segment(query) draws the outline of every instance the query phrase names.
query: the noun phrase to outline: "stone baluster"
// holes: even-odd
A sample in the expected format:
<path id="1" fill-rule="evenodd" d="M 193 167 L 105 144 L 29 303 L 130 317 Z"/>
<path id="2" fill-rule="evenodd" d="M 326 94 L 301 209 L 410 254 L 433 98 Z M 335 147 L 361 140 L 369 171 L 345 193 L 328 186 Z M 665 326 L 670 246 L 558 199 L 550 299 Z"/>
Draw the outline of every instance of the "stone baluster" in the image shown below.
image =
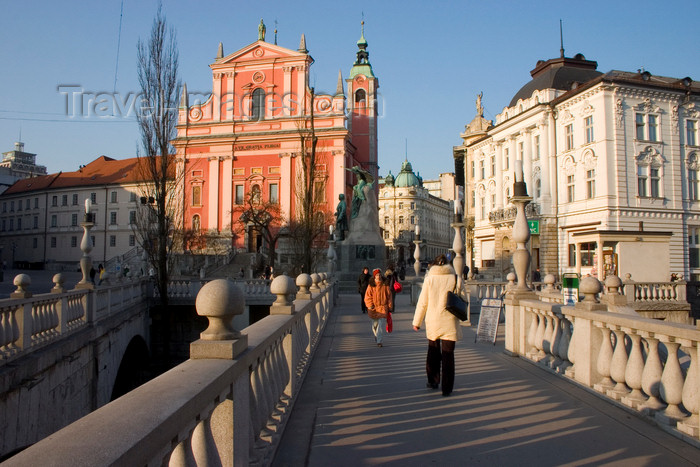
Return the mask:
<path id="1" fill-rule="evenodd" d="M 530 314 L 531 318 L 528 332 L 527 341 L 529 348 L 527 354 L 531 359 L 535 359 L 538 351 L 536 347 L 536 341 L 537 333 L 539 326 L 539 320 L 542 318 L 533 310 Z"/>
<path id="2" fill-rule="evenodd" d="M 596 369 L 603 379 L 594 385 L 594 389 L 602 393 L 606 393 L 610 389 L 614 387 L 615 385 L 611 378 L 611 364 L 613 356 L 613 349 L 611 341 L 611 330 L 606 327 L 605 323 L 595 322 L 595 326 L 601 328 L 602 339 L 597 360 Z"/>
<path id="3" fill-rule="evenodd" d="M 689 349 L 688 354 L 691 359 L 683 388 L 682 399 L 684 408 L 690 412 L 690 417 L 677 423 L 677 428 L 681 431 L 697 439 L 700 434 L 700 389 L 700 363 L 698 359 L 698 342 L 688 341 L 683 345 Z"/>
<path id="4" fill-rule="evenodd" d="M 546 326 L 546 317 L 542 313 L 538 311 L 537 313 L 539 319 L 537 331 L 535 339 L 535 346 L 537 350 L 536 361 L 542 360 L 545 356 L 543 344 Z"/>
<path id="5" fill-rule="evenodd" d="M 661 340 L 667 349 L 667 357 L 661 379 L 661 384 L 659 390 L 661 398 L 666 402 L 667 406 L 664 410 L 656 413 L 655 416 L 656 420 L 662 423 L 673 426 L 680 420 L 686 419 L 687 415 L 679 406 L 682 402 L 683 381 L 683 376 L 678 357 L 678 352 L 680 345 L 678 342 L 672 342 L 670 337 L 662 336 Z"/>
<path id="6" fill-rule="evenodd" d="M 562 335 L 561 324 L 560 319 L 558 315 L 554 313 L 551 314 L 552 326 L 551 341 L 550 348 L 550 352 L 553 358 L 549 363 L 551 368 L 555 369 L 562 363 L 562 359 L 559 353 L 559 349 L 561 341 Z"/>
<path id="7" fill-rule="evenodd" d="M 564 373 L 571 364 L 568 360 L 569 349 L 572 336 L 571 335 L 571 325 L 564 315 L 561 315 L 559 322 L 559 326 L 561 331 L 561 335 L 558 348 L 558 354 L 562 362 L 557 367 L 557 371 Z"/>
<path id="8" fill-rule="evenodd" d="M 642 391 L 642 377 L 644 369 L 644 362 L 641 343 L 641 336 L 629 327 L 622 330 L 628 335 L 632 343 L 625 371 L 625 381 L 631 390 L 630 394 L 622 396 L 621 401 L 625 404 L 636 409 L 645 402 L 647 398 Z"/>
<path id="9" fill-rule="evenodd" d="M 571 328 L 572 330 L 570 340 L 568 344 L 568 350 L 566 354 L 567 359 L 570 364 L 564 368 L 564 374 L 569 377 L 573 379 L 575 376 L 576 350 L 577 335 L 576 328 L 576 318 L 572 317 L 566 317 L 567 321 L 571 323 L 572 327 Z M 569 327 L 567 322 L 567 324 L 567 330 Z"/>
<path id="10" fill-rule="evenodd" d="M 297 275 L 296 284 L 299 288 L 296 297 L 298 299 L 308 300 L 311 299 L 310 287 L 312 286 L 313 282 L 310 275 L 305 273 Z"/>
<path id="11" fill-rule="evenodd" d="M 645 338 L 648 345 L 647 356 L 642 375 L 642 389 L 649 397 L 645 403 L 640 408 L 644 413 L 648 413 L 658 411 L 664 408 L 665 404 L 660 398 L 660 389 L 663 367 L 658 348 L 659 340 L 654 337 L 652 333 L 645 332 L 640 334 Z"/>
<path id="12" fill-rule="evenodd" d="M 609 396 L 616 400 L 619 400 L 630 392 L 626 384 L 625 375 L 628 359 L 625 341 L 625 334 L 621 329 L 617 328 L 613 330 L 615 337 L 615 345 L 610 367 L 610 376 L 616 383 L 615 387 L 608 392 Z"/>
<path id="13" fill-rule="evenodd" d="M 553 332 L 552 317 L 548 312 L 543 313 L 545 321 L 545 328 L 542 343 L 542 350 L 544 354 L 541 362 L 547 366 L 549 366 L 553 359 L 552 356 L 552 344 Z"/>

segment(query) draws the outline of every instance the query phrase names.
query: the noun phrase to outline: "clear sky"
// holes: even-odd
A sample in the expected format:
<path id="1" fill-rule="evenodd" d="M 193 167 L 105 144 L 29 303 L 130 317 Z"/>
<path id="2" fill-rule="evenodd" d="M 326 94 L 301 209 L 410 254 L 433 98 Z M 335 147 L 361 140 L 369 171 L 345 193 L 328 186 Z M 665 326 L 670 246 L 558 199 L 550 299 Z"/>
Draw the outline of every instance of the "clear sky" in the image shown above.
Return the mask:
<path id="1" fill-rule="evenodd" d="M 211 72 L 208 65 L 213 62 L 220 41 L 227 55 L 257 40 L 257 26 L 262 17 L 267 27 L 267 40 L 272 42 L 277 21 L 278 45 L 296 50 L 303 32 L 314 60 L 310 78 L 317 91 L 335 92 L 338 70 L 346 77 L 355 58 L 363 14 L 370 61 L 380 82 L 379 159 L 381 175 L 398 172 L 405 155 L 426 180 L 454 170 L 451 147 L 460 143 L 459 135 L 475 114 L 475 96 L 482 91 L 486 119 L 493 119 L 529 79 L 537 60 L 558 57 L 560 48 L 559 19 L 563 21 L 565 56 L 583 53 L 588 60 L 597 60 L 599 71 L 644 69 L 654 74 L 700 80 L 700 43 L 697 32 L 700 4 L 697 0 L 636 1 L 592 0 L 584 2 L 524 0 L 500 1 L 389 1 L 385 0 L 341 2 L 328 0 L 311 1 L 163 0 L 166 21 L 177 31 L 180 59 L 180 76 L 190 92 L 211 92 Z M 101 93 L 103 99 L 114 94 L 127 111 L 138 88 L 136 69 L 136 44 L 139 37 L 147 41 L 157 6 L 157 0 L 14 1 L 0 0 L 0 152 L 10 151 L 20 135 L 26 151 L 38 154 L 37 162 L 47 166 L 49 172 L 72 171 L 104 154 L 117 159 L 135 156 L 139 142 L 138 129 L 133 114 L 117 109 L 115 117 L 89 115 L 66 105 L 67 92 Z M 122 2 L 121 41 L 119 30 Z"/>

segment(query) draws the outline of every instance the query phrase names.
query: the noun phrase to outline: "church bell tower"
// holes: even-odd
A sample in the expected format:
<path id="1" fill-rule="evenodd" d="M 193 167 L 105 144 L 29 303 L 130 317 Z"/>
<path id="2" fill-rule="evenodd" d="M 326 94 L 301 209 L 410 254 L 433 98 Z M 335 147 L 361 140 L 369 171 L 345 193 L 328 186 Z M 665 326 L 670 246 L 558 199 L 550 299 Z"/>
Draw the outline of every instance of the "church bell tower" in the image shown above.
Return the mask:
<path id="1" fill-rule="evenodd" d="M 377 121 L 378 112 L 377 105 L 377 90 L 379 86 L 378 80 L 374 74 L 369 59 L 369 54 L 367 50 L 367 42 L 364 36 L 364 21 L 362 21 L 362 29 L 361 36 L 357 43 L 358 49 L 357 56 L 346 82 L 347 82 L 348 109 L 349 115 L 348 124 L 352 137 L 352 143 L 357 149 L 356 158 L 360 163 L 376 180 L 378 175 L 378 154 Z"/>

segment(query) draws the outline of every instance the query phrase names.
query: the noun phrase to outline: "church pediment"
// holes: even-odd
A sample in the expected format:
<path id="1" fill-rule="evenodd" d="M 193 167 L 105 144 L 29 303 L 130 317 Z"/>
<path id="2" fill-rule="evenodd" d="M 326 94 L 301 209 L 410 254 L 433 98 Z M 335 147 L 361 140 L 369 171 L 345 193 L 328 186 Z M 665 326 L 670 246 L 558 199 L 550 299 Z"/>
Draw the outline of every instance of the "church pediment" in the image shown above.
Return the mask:
<path id="1" fill-rule="evenodd" d="M 218 67 L 222 65 L 231 65 L 250 61 L 290 59 L 291 60 L 312 60 L 308 54 L 302 53 L 262 41 L 257 41 L 249 45 L 214 62 L 211 67 Z"/>

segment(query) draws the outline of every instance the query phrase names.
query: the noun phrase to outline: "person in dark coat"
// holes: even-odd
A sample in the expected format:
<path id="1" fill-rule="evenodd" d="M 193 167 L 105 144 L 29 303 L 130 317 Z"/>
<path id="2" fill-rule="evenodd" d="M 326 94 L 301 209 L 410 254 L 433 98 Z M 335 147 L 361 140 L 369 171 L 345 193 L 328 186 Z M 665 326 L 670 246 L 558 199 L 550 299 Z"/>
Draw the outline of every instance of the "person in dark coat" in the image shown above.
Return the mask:
<path id="1" fill-rule="evenodd" d="M 367 313 L 367 307 L 365 303 L 365 297 L 368 286 L 369 287 L 372 277 L 369 273 L 369 268 L 365 266 L 362 271 L 358 278 L 358 291 L 361 296 L 361 305 L 362 313 Z"/>

